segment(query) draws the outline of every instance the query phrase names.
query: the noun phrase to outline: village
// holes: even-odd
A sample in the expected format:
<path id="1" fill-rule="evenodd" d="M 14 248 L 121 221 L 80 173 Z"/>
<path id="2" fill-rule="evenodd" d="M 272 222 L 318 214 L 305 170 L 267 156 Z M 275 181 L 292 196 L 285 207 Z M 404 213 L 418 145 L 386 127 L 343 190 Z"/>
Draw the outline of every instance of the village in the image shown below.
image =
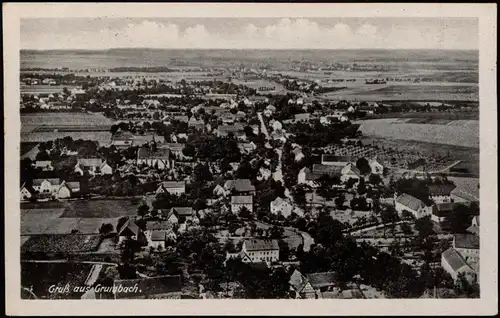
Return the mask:
<path id="1" fill-rule="evenodd" d="M 479 291 L 479 208 L 478 187 L 453 182 L 459 163 L 447 156 L 426 156 L 365 141 L 357 123 L 362 118 L 392 111 L 392 107 L 379 102 L 328 102 L 315 99 L 308 84 L 284 94 L 267 95 L 278 83 L 253 88 L 223 80 L 166 81 L 161 79 L 124 79 L 104 77 L 70 78 L 64 84 L 84 83 L 81 87 L 48 94 L 22 94 L 21 112 L 59 115 L 68 112 L 103 117 L 102 122 L 61 123 L 37 126 L 31 133 L 54 133 L 58 138 L 32 143 L 21 155 L 21 249 L 23 265 L 30 274 L 22 292 L 37 298 L 65 297 L 92 299 L 149 298 L 393 298 L 417 297 L 440 298 L 470 297 Z M 48 293 L 46 284 L 35 277 L 51 265 L 60 266 L 62 271 L 81 271 L 73 279 L 90 287 L 84 292 L 70 292 L 71 296 Z M 26 85 L 55 84 L 61 78 L 37 74 L 23 76 Z M 108 139 L 96 141 L 64 134 L 96 131 L 108 135 Z M 143 286 L 140 293 L 122 293 L 94 286 L 136 286 Z M 433 105 L 436 111 L 449 111 L 444 105 Z"/>

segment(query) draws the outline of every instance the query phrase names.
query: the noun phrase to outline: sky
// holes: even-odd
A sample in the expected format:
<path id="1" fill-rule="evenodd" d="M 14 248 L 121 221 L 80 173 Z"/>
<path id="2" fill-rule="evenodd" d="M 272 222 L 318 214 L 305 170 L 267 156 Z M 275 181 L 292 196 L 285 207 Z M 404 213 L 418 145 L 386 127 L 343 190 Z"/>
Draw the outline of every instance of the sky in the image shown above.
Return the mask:
<path id="1" fill-rule="evenodd" d="M 97 50 L 115 48 L 217 49 L 454 49 L 477 50 L 479 43 L 478 19 L 474 18 L 406 18 L 157 18 L 62 18 L 22 19 L 21 24 L 21 49 L 47 50 L 64 49 L 80 49 Z"/>

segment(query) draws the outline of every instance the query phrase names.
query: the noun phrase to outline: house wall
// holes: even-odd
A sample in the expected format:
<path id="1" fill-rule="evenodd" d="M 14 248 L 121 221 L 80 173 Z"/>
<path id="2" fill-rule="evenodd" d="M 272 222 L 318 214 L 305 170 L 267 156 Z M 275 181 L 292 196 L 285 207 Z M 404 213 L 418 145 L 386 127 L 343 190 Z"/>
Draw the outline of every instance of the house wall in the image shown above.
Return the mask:
<path id="1" fill-rule="evenodd" d="M 440 223 L 444 221 L 445 219 L 445 217 L 439 217 L 434 214 L 431 215 L 431 220 L 437 223 Z"/>
<path id="2" fill-rule="evenodd" d="M 479 254 L 479 249 L 475 249 L 459 248 L 454 247 L 457 252 L 464 258 L 467 263 L 474 262 L 478 262 L 480 253 Z"/>
<path id="3" fill-rule="evenodd" d="M 22 188 L 20 192 L 21 200 L 26 200 L 30 199 L 32 195 L 31 194 L 26 188 Z"/>
<path id="4" fill-rule="evenodd" d="M 451 202 L 451 196 L 439 195 L 441 196 L 431 196 L 431 199 L 436 203 L 447 203 Z"/>
<path id="5" fill-rule="evenodd" d="M 105 175 L 112 174 L 113 172 L 112 168 L 108 165 L 104 165 L 101 169 L 101 173 Z"/>
<path id="6" fill-rule="evenodd" d="M 417 218 L 418 218 L 418 212 L 396 201 L 395 202 L 395 209 L 398 213 L 400 216 L 404 210 L 406 210 L 410 212 Z"/>
<path id="7" fill-rule="evenodd" d="M 346 182 L 351 178 L 356 180 L 359 181 L 359 177 L 355 174 L 350 171 L 346 173 L 343 173 L 340 178 L 342 182 Z"/>
<path id="8" fill-rule="evenodd" d="M 66 186 L 62 186 L 58 191 L 56 195 L 57 198 L 62 199 L 69 198 L 71 196 L 71 192 Z"/>
<path id="9" fill-rule="evenodd" d="M 293 208 L 293 206 L 287 203 L 285 203 L 278 205 L 273 205 L 271 202 L 271 207 L 270 209 L 272 214 L 277 214 L 281 212 L 281 214 L 285 217 L 287 217 L 291 215 Z"/>
<path id="10" fill-rule="evenodd" d="M 137 163 L 138 165 L 145 164 L 151 167 L 155 167 L 157 164 L 157 168 L 162 170 L 167 168 L 171 168 L 170 161 L 162 159 L 152 158 L 154 159 L 137 159 Z"/>
<path id="11" fill-rule="evenodd" d="M 373 163 L 369 166 L 371 167 L 371 173 L 376 174 L 382 174 L 383 172 L 383 166 L 377 163 Z"/>
<path id="12" fill-rule="evenodd" d="M 244 249 L 250 258 L 252 262 L 270 262 L 277 261 L 279 258 L 279 250 L 254 251 L 248 252 Z"/>
<path id="13" fill-rule="evenodd" d="M 155 249 L 165 249 L 165 241 L 148 241 L 149 245 L 148 243 L 149 246 L 154 248 Z"/>

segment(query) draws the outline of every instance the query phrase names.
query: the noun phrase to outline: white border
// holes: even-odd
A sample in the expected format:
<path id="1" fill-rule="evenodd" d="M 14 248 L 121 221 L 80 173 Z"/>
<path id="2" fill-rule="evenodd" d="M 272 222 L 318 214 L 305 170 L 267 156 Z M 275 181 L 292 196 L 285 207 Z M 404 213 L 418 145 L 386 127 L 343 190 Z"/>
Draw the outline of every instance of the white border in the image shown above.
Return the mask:
<path id="1" fill-rule="evenodd" d="M 114 3 L 65 3 L 51 4 L 3 3 L 4 61 L 5 175 L 6 306 L 8 315 L 92 315 L 101 314 L 124 315 L 183 315 L 243 314 L 264 315 L 490 315 L 497 313 L 498 300 L 497 287 L 497 166 L 496 113 L 497 109 L 496 90 L 496 4 L 214 4 L 200 3 L 182 4 L 178 3 L 160 4 Z M 407 300 L 394 299 L 388 300 L 171 300 L 167 302 L 155 300 L 124 300 L 106 301 L 94 300 L 87 303 L 80 301 L 21 300 L 19 289 L 20 277 L 19 262 L 20 230 L 18 179 L 19 161 L 20 119 L 18 110 L 19 100 L 19 48 L 20 18 L 65 17 L 99 17 L 307 17 L 478 17 L 480 34 L 480 150 L 481 244 L 481 298 L 474 300 L 467 299 Z"/>

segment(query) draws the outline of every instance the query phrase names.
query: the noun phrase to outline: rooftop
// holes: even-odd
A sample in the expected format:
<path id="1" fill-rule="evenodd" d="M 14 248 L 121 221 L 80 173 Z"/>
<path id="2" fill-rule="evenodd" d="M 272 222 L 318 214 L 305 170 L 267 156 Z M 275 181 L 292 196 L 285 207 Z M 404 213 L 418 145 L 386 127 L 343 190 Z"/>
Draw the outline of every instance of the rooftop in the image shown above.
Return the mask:
<path id="1" fill-rule="evenodd" d="M 227 180 L 224 186 L 227 189 L 233 189 L 237 191 L 238 192 L 246 192 L 255 191 L 255 186 L 252 185 L 250 180 L 248 179 L 236 179 L 232 180 Z"/>
<path id="2" fill-rule="evenodd" d="M 158 148 L 156 152 L 152 152 L 150 148 L 142 147 L 138 149 L 138 159 L 148 159 L 152 158 L 163 159 L 167 159 L 167 161 L 170 157 L 170 150 L 168 149 L 162 148 Z"/>
<path id="3" fill-rule="evenodd" d="M 442 258 L 446 260 L 446 261 L 455 272 L 465 266 L 468 266 L 464 259 L 461 256 L 454 248 L 449 248 L 449 249 L 443 252 L 442 254 Z"/>
<path id="4" fill-rule="evenodd" d="M 232 196 L 231 199 L 231 204 L 252 204 L 253 202 L 253 198 L 250 194 L 249 196 Z"/>
<path id="5" fill-rule="evenodd" d="M 478 236 L 471 234 L 455 234 L 454 237 L 454 247 L 456 248 L 475 249 L 479 249 L 479 244 L 480 244 Z"/>
<path id="6" fill-rule="evenodd" d="M 185 187 L 185 181 L 163 181 L 162 183 L 161 181 L 161 186 L 166 189 L 173 188 L 181 188 Z"/>
<path id="7" fill-rule="evenodd" d="M 422 207 L 425 207 L 425 203 L 419 199 L 405 193 L 402 194 L 396 198 L 396 202 L 401 204 L 415 211 Z"/>
<path id="8" fill-rule="evenodd" d="M 306 276 L 308 280 L 314 288 L 318 288 L 335 285 L 335 272 L 318 272 L 320 273 L 315 273 L 307 274 Z"/>
<path id="9" fill-rule="evenodd" d="M 279 250 L 278 240 L 260 239 L 252 239 L 250 240 L 245 240 L 244 243 L 247 252 L 248 251 L 253 251 L 272 250 Z"/>

